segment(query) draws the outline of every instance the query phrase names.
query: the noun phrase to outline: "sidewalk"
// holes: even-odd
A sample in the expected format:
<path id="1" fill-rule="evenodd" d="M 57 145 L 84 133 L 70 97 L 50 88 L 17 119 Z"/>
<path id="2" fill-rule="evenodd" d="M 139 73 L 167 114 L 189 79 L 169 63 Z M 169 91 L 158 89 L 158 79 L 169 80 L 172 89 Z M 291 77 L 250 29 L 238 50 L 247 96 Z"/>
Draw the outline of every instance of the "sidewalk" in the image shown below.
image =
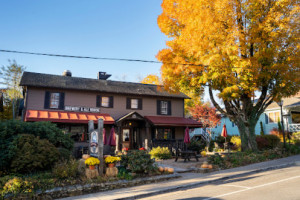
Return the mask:
<path id="1" fill-rule="evenodd" d="M 295 164 L 295 163 L 299 164 L 300 160 L 300 155 L 298 155 L 289 157 L 250 165 L 242 167 L 234 168 L 205 174 L 195 173 L 183 173 L 181 178 L 173 180 L 158 183 L 154 184 L 150 184 L 115 190 L 84 195 L 80 196 L 64 198 L 64 200 L 79 199 L 99 200 L 124 199 L 129 199 L 140 198 L 173 191 L 186 188 L 203 184 L 206 184 L 221 180 L 222 180 L 244 176 L 255 173 L 274 169 L 287 167 Z"/>

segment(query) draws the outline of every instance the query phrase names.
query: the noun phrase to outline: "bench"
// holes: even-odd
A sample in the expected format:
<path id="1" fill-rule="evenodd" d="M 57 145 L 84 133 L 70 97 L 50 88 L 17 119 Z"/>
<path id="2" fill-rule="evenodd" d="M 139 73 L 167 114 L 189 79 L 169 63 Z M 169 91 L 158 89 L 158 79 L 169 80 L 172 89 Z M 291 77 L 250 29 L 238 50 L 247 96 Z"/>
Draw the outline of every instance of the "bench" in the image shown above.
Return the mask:
<path id="1" fill-rule="evenodd" d="M 180 158 L 184 159 L 184 162 L 188 161 L 186 160 L 190 161 L 191 158 L 195 158 L 197 162 L 198 160 L 199 162 L 198 158 L 202 156 L 198 156 L 196 152 L 194 151 L 187 150 L 185 151 L 180 150 L 182 149 L 177 149 L 176 152 L 175 162 L 177 162 L 178 158 Z"/>

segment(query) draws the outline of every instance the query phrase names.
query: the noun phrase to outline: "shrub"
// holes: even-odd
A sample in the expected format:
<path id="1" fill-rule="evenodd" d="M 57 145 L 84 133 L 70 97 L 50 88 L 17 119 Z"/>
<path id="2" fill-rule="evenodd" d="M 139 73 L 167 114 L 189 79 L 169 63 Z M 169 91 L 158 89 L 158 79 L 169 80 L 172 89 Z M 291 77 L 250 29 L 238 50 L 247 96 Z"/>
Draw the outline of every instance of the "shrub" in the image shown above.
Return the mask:
<path id="1" fill-rule="evenodd" d="M 221 144 L 225 143 L 225 138 L 220 135 L 219 135 L 215 137 L 213 141 L 219 144 Z M 229 141 L 230 141 L 232 136 L 230 135 L 229 134 L 226 138 L 227 143 Z"/>
<path id="2" fill-rule="evenodd" d="M 240 136 L 232 136 L 230 141 L 233 145 L 234 143 L 234 145 L 236 149 L 236 150 L 241 151 L 241 141 Z"/>
<path id="3" fill-rule="evenodd" d="M 68 160 L 73 156 L 69 156 L 73 153 L 71 151 L 65 148 L 58 148 L 58 149 L 60 156 L 60 160 Z"/>
<path id="4" fill-rule="evenodd" d="M 68 134 L 64 134 L 61 129 L 59 129 L 56 125 L 49 122 L 35 122 L 33 123 L 29 122 L 25 122 L 14 120 L 0 122 L 0 171 L 8 170 L 8 169 L 11 164 L 12 160 L 16 153 L 17 148 L 14 143 L 19 134 L 29 134 L 40 137 L 40 139 L 46 139 L 57 148 L 64 149 L 71 151 L 73 147 L 73 141 Z M 67 157 L 66 152 L 68 151 L 64 151 L 61 155 L 68 158 L 70 155 L 70 153 Z M 61 153 L 64 150 L 60 150 Z"/>
<path id="5" fill-rule="evenodd" d="M 123 167 L 119 167 L 118 169 L 118 173 L 117 177 L 121 179 L 130 180 L 134 179 L 133 178 L 133 176 L 129 173 L 127 169 Z"/>
<path id="6" fill-rule="evenodd" d="M 188 150 L 200 152 L 201 151 L 204 149 L 205 149 L 206 145 L 202 140 L 197 140 L 199 141 L 193 140 L 191 140 L 191 142 L 188 146 Z"/>
<path id="7" fill-rule="evenodd" d="M 262 136 L 256 136 L 256 140 L 258 149 L 261 150 L 268 149 L 269 145 L 269 143 L 267 139 Z"/>
<path id="8" fill-rule="evenodd" d="M 216 155 L 212 155 L 208 157 L 208 162 L 211 164 L 219 166 L 221 168 L 225 168 L 225 162 L 224 158 L 223 158 L 218 154 Z"/>
<path id="9" fill-rule="evenodd" d="M 144 151 L 134 150 L 127 152 L 127 155 L 122 155 L 121 160 L 121 165 L 130 170 L 131 172 L 141 174 L 148 174 L 153 171 L 157 170 L 157 168 L 154 164 L 155 161 L 152 159 L 151 158 L 149 154 Z"/>
<path id="10" fill-rule="evenodd" d="M 152 149 L 149 154 L 151 155 L 151 158 L 160 159 L 168 159 L 172 158 L 172 156 L 170 151 L 167 147 L 163 147 L 157 146 L 159 147 L 154 148 L 156 147 L 152 148 Z"/>
<path id="11" fill-rule="evenodd" d="M 16 138 L 15 142 L 17 149 L 16 153 L 12 160 L 11 165 L 11 170 L 15 172 L 32 172 L 50 169 L 53 165 L 59 158 L 59 153 L 57 149 L 49 141 L 45 139 L 41 139 L 32 135 L 26 134 L 21 134 Z"/>
<path id="12" fill-rule="evenodd" d="M 288 153 L 293 155 L 296 154 L 300 154 L 300 147 L 296 145 L 290 144 L 286 144 L 286 148 L 288 152 Z"/>
<path id="13" fill-rule="evenodd" d="M 292 133 L 290 142 L 293 144 L 298 145 L 296 146 L 300 146 L 300 132 L 294 132 L 296 133 Z"/>
<path id="14" fill-rule="evenodd" d="M 53 175 L 58 178 L 61 179 L 62 179 L 70 177 L 72 178 L 76 178 L 79 173 L 78 170 L 78 166 L 79 164 L 77 160 L 75 159 L 71 159 L 67 160 L 61 161 L 57 163 L 56 163 L 52 170 Z"/>
<path id="15" fill-rule="evenodd" d="M 269 143 L 269 148 L 273 149 L 274 148 L 278 146 L 280 142 L 280 138 L 278 136 L 274 135 L 263 135 L 265 136 L 261 136 L 267 139 Z"/>
<path id="16" fill-rule="evenodd" d="M 278 136 L 274 135 L 265 135 L 261 136 L 256 136 L 256 139 L 258 147 L 259 150 L 270 149 L 272 149 L 278 146 L 280 142 L 280 140 Z"/>
<path id="17" fill-rule="evenodd" d="M 14 195 L 15 197 L 17 194 L 24 193 L 32 193 L 34 188 L 33 184 L 29 181 L 21 179 L 23 178 L 16 177 L 15 178 L 8 180 L 6 184 L 4 185 L 2 193 L 2 196 L 4 196 L 9 193 Z"/>

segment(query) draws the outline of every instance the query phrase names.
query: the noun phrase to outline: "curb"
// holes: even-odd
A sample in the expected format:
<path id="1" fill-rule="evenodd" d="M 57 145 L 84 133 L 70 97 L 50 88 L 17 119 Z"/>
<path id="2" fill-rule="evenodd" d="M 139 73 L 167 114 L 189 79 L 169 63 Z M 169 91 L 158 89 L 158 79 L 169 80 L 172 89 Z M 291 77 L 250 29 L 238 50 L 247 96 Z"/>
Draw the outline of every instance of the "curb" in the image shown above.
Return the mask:
<path id="1" fill-rule="evenodd" d="M 155 195 L 169 193 L 175 191 L 182 190 L 198 186 L 202 185 L 216 182 L 229 179 L 232 178 L 236 178 L 242 176 L 249 175 L 261 172 L 274 170 L 277 169 L 285 168 L 296 165 L 296 162 L 289 162 L 289 163 L 273 166 L 257 169 L 250 171 L 242 173 L 240 173 L 230 176 L 226 176 L 212 180 L 202 181 L 194 183 L 188 184 L 181 186 L 175 186 L 171 188 L 165 189 L 158 191 L 152 192 L 145 194 L 135 195 L 130 197 L 120 198 L 114 199 L 117 200 L 129 200 L 143 198 L 153 196 Z"/>
<path id="2" fill-rule="evenodd" d="M 144 178 L 139 178 L 128 181 L 126 180 L 119 180 L 114 182 L 98 183 L 94 183 L 82 185 L 78 184 L 79 185 L 73 185 L 62 187 L 58 187 L 47 190 L 43 192 L 39 190 L 36 194 L 36 197 L 44 198 L 49 197 L 56 199 L 65 198 L 75 196 L 88 194 L 96 192 L 102 192 L 123 188 L 137 186 L 147 184 L 158 183 L 164 181 L 172 180 L 173 179 L 179 178 L 183 177 L 176 173 L 172 174 L 170 174 L 150 177 Z"/>

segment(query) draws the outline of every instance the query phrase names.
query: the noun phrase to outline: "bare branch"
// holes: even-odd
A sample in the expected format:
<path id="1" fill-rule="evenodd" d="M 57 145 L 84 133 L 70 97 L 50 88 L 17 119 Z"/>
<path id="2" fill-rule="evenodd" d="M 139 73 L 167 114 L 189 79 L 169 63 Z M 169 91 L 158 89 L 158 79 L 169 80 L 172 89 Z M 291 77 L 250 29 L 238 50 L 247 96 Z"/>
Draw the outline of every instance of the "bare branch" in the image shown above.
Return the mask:
<path id="1" fill-rule="evenodd" d="M 209 95 L 211 100 L 213 104 L 216 108 L 216 109 L 222 113 L 222 114 L 227 115 L 227 114 L 220 106 L 215 100 L 212 92 L 211 86 L 209 84 Z"/>

